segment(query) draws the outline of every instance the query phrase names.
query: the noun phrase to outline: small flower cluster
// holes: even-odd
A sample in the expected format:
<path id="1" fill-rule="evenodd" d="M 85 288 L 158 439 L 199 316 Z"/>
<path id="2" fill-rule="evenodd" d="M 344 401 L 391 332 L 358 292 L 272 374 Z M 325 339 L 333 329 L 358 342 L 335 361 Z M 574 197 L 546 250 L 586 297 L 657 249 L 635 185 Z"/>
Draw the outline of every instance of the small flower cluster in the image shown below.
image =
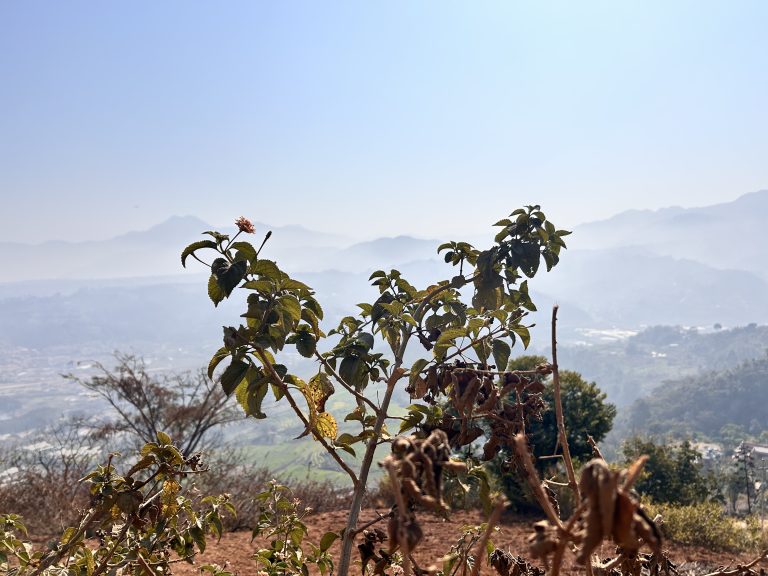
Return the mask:
<path id="1" fill-rule="evenodd" d="M 255 232 L 255 228 L 251 221 L 243 216 L 242 216 L 236 220 L 235 223 L 238 228 L 239 232 L 244 232 L 249 234 L 253 234 Z"/>

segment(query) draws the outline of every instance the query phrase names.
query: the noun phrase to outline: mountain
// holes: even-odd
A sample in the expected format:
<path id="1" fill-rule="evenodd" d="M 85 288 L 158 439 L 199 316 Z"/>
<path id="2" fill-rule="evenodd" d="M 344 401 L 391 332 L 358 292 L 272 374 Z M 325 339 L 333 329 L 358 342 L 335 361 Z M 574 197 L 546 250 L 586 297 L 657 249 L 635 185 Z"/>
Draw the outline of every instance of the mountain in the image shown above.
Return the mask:
<path id="1" fill-rule="evenodd" d="M 600 250 L 567 250 L 560 263 L 552 272 L 532 281 L 533 287 L 554 299 L 575 301 L 592 319 L 595 327 L 617 326 L 626 328 L 660 324 L 697 326 L 710 326 L 717 323 L 733 326 L 755 322 L 768 324 L 768 282 L 752 271 L 719 269 L 701 262 L 657 254 L 646 248 L 626 247 Z"/>
<path id="2" fill-rule="evenodd" d="M 572 242 L 574 248 L 595 250 L 616 248 L 641 247 L 656 255 L 693 260 L 723 270 L 737 269 L 751 272 L 768 281 L 768 243 L 762 239 L 768 217 L 768 189 L 743 195 L 732 202 L 697 208 L 685 208 L 676 207 L 657 210 L 632 211 L 624 212 L 606 220 L 585 224 L 575 229 Z"/>
<path id="3" fill-rule="evenodd" d="M 201 238 L 201 232 L 215 228 L 193 216 L 180 217 L 176 216 L 146 230 L 131 232 L 103 241 L 70 242 L 52 241 L 34 245 L 0 241 L 0 282 L 13 282 L 50 279 L 62 280 L 123 278 L 161 276 L 184 273 L 178 258 L 186 245 Z M 268 229 L 273 232 L 268 248 L 270 258 L 284 262 L 287 270 L 312 269 L 319 259 L 325 259 L 336 249 L 349 244 L 349 240 L 341 236 L 318 232 L 298 226 L 275 227 L 255 222 L 258 245 Z M 235 228 L 220 230 L 234 235 Z"/>
<path id="4" fill-rule="evenodd" d="M 747 435 L 757 437 L 765 433 L 768 420 L 768 388 L 764 385 L 768 377 L 768 356 L 764 355 L 726 370 L 714 372 L 705 372 L 679 379 L 667 381 L 645 397 L 636 401 L 629 412 L 627 422 L 629 428 L 661 436 L 671 434 L 686 437 L 700 435 L 713 440 L 726 440 L 729 433 L 737 432 L 743 440 Z"/>

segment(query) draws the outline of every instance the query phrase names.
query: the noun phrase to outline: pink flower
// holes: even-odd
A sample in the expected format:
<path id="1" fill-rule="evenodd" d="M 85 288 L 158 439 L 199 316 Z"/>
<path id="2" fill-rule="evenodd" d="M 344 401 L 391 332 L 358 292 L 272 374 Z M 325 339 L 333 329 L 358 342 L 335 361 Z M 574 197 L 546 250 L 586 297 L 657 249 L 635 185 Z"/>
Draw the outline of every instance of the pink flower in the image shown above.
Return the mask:
<path id="1" fill-rule="evenodd" d="M 236 220 L 235 223 L 238 228 L 240 232 L 244 232 L 250 234 L 255 232 L 254 224 L 253 226 L 252 222 L 243 216 L 242 216 Z"/>

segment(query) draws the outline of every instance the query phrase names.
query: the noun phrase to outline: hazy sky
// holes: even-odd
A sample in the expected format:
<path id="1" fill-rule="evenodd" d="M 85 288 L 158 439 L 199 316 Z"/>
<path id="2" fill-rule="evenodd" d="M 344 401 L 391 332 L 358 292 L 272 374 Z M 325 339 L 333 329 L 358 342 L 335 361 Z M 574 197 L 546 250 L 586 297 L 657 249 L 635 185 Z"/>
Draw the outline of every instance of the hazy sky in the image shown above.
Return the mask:
<path id="1" fill-rule="evenodd" d="M 274 224 L 297 223 L 359 237 L 402 233 L 429 236 L 475 233 L 521 204 L 539 203 L 561 227 L 601 218 L 625 209 L 707 205 L 768 186 L 768 1 L 444 2 L 153 1 L 109 2 L 0 1 L 0 240 L 99 239 L 152 225 L 172 215 L 194 214 L 213 224 L 228 223 L 241 214 Z"/>

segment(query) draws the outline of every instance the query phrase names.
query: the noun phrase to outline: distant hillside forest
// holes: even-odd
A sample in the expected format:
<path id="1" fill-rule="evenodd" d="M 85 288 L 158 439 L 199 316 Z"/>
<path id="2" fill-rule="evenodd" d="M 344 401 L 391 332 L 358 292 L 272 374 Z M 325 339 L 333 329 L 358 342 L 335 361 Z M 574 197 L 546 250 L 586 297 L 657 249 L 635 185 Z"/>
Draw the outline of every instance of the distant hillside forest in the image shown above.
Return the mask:
<path id="1" fill-rule="evenodd" d="M 759 359 L 747 361 L 729 370 L 705 373 L 667 382 L 657 387 L 646 397 L 636 401 L 628 411 L 627 425 L 630 432 L 634 429 L 658 436 L 692 437 L 717 441 L 731 446 L 746 438 L 768 442 L 768 354 Z"/>
<path id="2" fill-rule="evenodd" d="M 697 329 L 668 326 L 657 326 L 649 328 L 631 337 L 602 344 L 577 346 L 562 346 L 559 351 L 561 365 L 580 372 L 585 378 L 595 381 L 607 394 L 610 401 L 620 407 L 628 407 L 635 401 L 650 394 L 655 398 L 659 396 L 659 390 L 674 390 L 681 379 L 689 377 L 698 383 L 700 374 L 730 370 L 746 361 L 765 357 L 768 346 L 768 326 L 751 325 L 727 330 L 716 327 L 703 332 Z M 730 401 L 730 396 L 723 396 L 718 402 Z M 745 422 L 740 415 L 737 422 Z M 761 422 L 768 421 L 764 414 Z"/>

